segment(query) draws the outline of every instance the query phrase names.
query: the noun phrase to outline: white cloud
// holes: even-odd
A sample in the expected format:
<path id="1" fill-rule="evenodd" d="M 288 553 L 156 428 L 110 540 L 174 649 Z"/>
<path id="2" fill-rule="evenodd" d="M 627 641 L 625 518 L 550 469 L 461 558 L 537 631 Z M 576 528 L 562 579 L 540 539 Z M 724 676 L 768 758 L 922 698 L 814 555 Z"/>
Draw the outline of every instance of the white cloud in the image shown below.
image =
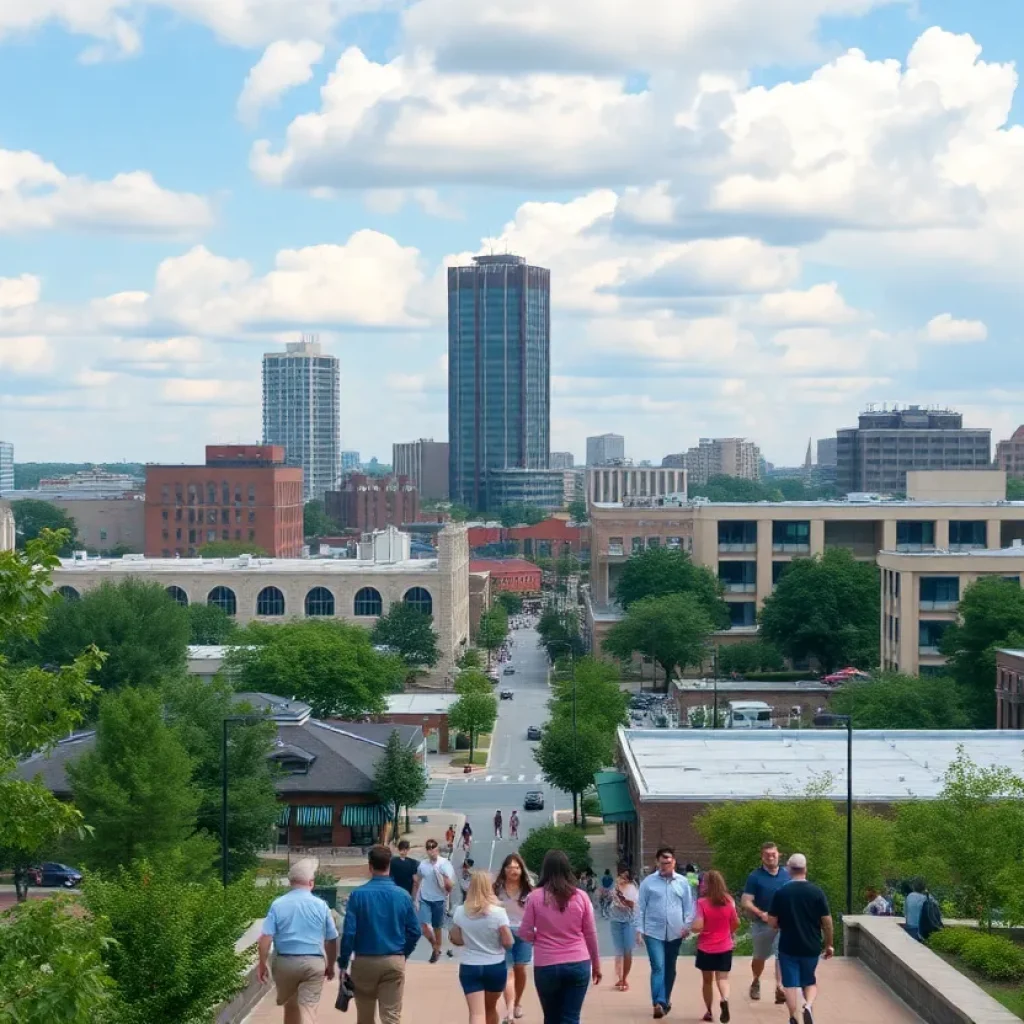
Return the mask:
<path id="1" fill-rule="evenodd" d="M 27 274 L 23 274 L 16 278 L 0 278 L 0 309 L 16 309 L 33 305 L 38 302 L 41 292 L 41 281 L 38 276 Z"/>
<path id="2" fill-rule="evenodd" d="M 237 103 L 238 114 L 241 120 L 250 124 L 255 124 L 263 108 L 274 103 L 287 91 L 312 80 L 314 67 L 321 61 L 325 49 L 323 44 L 310 40 L 278 40 L 267 47 L 260 59 L 247 76 Z"/>
<path id="3" fill-rule="evenodd" d="M 745 322 L 773 325 L 799 327 L 848 324 L 857 321 L 863 315 L 848 305 L 840 292 L 838 282 L 833 282 L 817 284 L 805 290 L 796 289 L 770 293 L 762 296 L 754 303 L 741 311 L 741 315 Z"/>
<path id="4" fill-rule="evenodd" d="M 250 405 L 259 400 L 258 391 L 255 382 L 209 379 L 170 378 L 163 382 L 160 389 L 160 399 L 163 403 L 173 405 L 194 406 L 215 405 L 219 406 Z"/>
<path id="5" fill-rule="evenodd" d="M 435 189 L 423 188 L 414 189 L 371 189 L 364 193 L 364 201 L 368 209 L 376 213 L 391 215 L 398 214 L 409 203 L 416 204 L 425 215 L 440 219 L 459 220 L 465 216 L 460 209 L 453 204 L 443 200 Z M 328 190 L 331 194 L 329 198 L 336 198 L 336 190 Z"/>
<path id="6" fill-rule="evenodd" d="M 0 338 L 0 371 L 16 375 L 35 375 L 49 372 L 54 367 L 54 354 L 48 339 L 40 335 Z"/>
<path id="7" fill-rule="evenodd" d="M 927 341 L 939 344 L 950 344 L 982 342 L 988 338 L 988 329 L 984 322 L 977 320 L 957 319 L 948 313 L 942 313 L 932 318 L 927 324 L 924 330 L 924 336 Z"/>

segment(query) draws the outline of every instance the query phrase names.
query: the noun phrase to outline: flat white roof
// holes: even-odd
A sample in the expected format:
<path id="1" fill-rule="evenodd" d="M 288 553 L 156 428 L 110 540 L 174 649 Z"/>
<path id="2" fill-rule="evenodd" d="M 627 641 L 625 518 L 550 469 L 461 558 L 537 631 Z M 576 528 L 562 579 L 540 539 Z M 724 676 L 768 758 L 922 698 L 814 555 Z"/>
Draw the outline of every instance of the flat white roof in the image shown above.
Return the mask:
<path id="1" fill-rule="evenodd" d="M 850 501 L 838 499 L 830 500 L 735 502 L 709 502 L 696 497 L 679 504 L 659 506 L 624 506 L 622 502 L 591 502 L 592 506 L 599 509 L 612 509 L 633 508 L 644 513 L 677 511 L 681 508 L 748 508 L 753 509 L 776 508 L 854 508 L 858 509 L 873 508 L 881 509 L 894 508 L 947 508 L 1010 507 L 1024 510 L 1024 501 L 994 500 L 889 499 Z"/>
<path id="2" fill-rule="evenodd" d="M 187 656 L 188 660 L 223 660 L 226 656 L 231 647 L 226 645 L 189 645 L 187 651 Z"/>
<path id="3" fill-rule="evenodd" d="M 1024 560 L 1024 546 L 1012 546 L 1007 548 L 987 549 L 974 549 L 958 551 L 953 551 L 946 549 L 939 549 L 924 551 L 914 551 L 886 550 L 880 551 L 879 556 L 883 555 L 902 558 L 907 557 L 922 559 L 953 558 L 978 558 L 985 559 L 1018 558 Z"/>
<path id="4" fill-rule="evenodd" d="M 997 649 L 997 653 L 1001 653 L 1020 658 L 1024 658 L 1024 650 L 1020 649 L 1005 648 Z"/>
<path id="5" fill-rule="evenodd" d="M 847 737 L 844 729 L 764 730 L 632 730 L 619 728 L 619 744 L 642 801 L 685 802 L 803 798 L 809 783 L 830 778 L 829 796 L 837 800 L 845 799 L 847 786 L 846 773 Z M 856 801 L 891 802 L 910 798 L 933 799 L 942 791 L 945 771 L 962 745 L 968 757 L 981 767 L 1006 767 L 1019 773 L 1024 755 L 1024 731 L 877 731 L 857 730 L 853 742 L 853 792 Z"/>
<path id="6" fill-rule="evenodd" d="M 124 559 L 90 559 L 86 560 L 62 559 L 60 571 L 85 574 L 162 573 L 174 574 L 189 573 L 221 574 L 225 573 L 335 575 L 344 575 L 374 573 L 432 573 L 438 570 L 438 559 L 412 559 L 391 563 L 354 559 L 287 559 L 253 558 L 246 563 L 236 558 L 226 559 L 182 558 L 178 559 L 149 558 L 145 559 L 128 558 Z"/>
<path id="7" fill-rule="evenodd" d="M 720 679 L 716 682 L 709 679 L 678 679 L 673 681 L 676 689 L 686 693 L 700 692 L 711 696 L 716 688 L 721 695 L 733 692 L 761 692 L 810 693 L 835 692 L 836 688 L 817 680 L 804 680 L 780 682 L 733 680 Z"/>
<path id="8" fill-rule="evenodd" d="M 388 713 L 393 714 L 421 715 L 440 714 L 447 714 L 450 708 L 459 698 L 458 694 L 450 693 L 433 694 L 429 693 L 404 693 L 387 696 Z"/>

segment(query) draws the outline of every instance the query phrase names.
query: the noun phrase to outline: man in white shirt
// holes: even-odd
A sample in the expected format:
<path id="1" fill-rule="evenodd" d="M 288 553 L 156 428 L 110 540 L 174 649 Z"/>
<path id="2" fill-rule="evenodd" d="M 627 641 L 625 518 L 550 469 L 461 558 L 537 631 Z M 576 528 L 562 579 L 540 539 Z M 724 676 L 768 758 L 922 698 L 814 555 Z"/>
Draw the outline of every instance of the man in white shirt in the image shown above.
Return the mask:
<path id="1" fill-rule="evenodd" d="M 417 885 L 414 890 L 423 934 L 432 945 L 431 963 L 436 963 L 440 959 L 443 940 L 443 926 L 447 901 L 455 883 L 455 872 L 449 860 L 440 856 L 437 841 L 429 838 L 425 845 L 427 858 L 420 862 L 417 874 Z"/>

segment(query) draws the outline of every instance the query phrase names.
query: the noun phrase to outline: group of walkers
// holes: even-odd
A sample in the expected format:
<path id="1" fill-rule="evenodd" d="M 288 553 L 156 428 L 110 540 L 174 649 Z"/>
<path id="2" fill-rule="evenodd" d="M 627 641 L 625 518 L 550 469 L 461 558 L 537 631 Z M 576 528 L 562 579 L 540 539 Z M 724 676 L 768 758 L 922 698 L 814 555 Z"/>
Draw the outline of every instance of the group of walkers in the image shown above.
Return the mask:
<path id="1" fill-rule="evenodd" d="M 473 831 L 468 819 L 463 826 L 459 839 L 464 854 L 468 854 L 472 846 L 473 838 Z M 509 815 L 508 822 L 509 831 L 511 840 L 519 840 L 520 819 L 517 809 L 512 809 Z M 456 834 L 454 825 L 449 825 L 445 835 L 445 853 L 450 857 L 455 853 Z M 501 810 L 497 809 L 493 817 L 494 839 L 499 840 L 503 839 L 504 819 Z"/>
<path id="2" fill-rule="evenodd" d="M 548 851 L 535 883 L 518 853 L 508 854 L 494 878 L 466 858 L 459 874 L 430 838 L 422 862 L 409 857 L 409 844 L 403 841 L 395 858 L 388 847 L 376 846 L 369 853 L 370 880 L 350 895 L 340 937 L 326 905 L 312 896 L 311 862 L 295 864 L 289 876 L 293 890 L 273 903 L 260 938 L 259 976 L 266 981 L 271 943 L 276 947 L 272 970 L 286 1024 L 312 1024 L 324 981 L 333 977 L 335 957 L 342 976 L 338 1006 L 354 997 L 358 1024 L 373 1024 L 378 1011 L 381 1024 L 400 1024 L 406 961 L 423 935 L 431 945 L 431 964 L 442 957 L 443 932 L 453 891 L 458 886 L 464 898 L 448 919 L 450 944 L 460 949 L 459 976 L 471 1024 L 500 1024 L 521 1020 L 530 964 L 545 1024 L 578 1024 L 588 988 L 602 981 L 595 914 L 591 899 L 576 878 L 564 851 Z M 679 873 L 673 849 L 665 846 L 656 852 L 656 870 L 637 884 L 627 864 L 601 878 L 615 953 L 616 991 L 628 991 L 634 949 L 647 949 L 653 1018 L 669 1015 L 681 944 L 690 935 L 697 936 L 695 966 L 701 972 L 704 1021 L 712 1021 L 716 990 L 721 1024 L 730 1022 L 730 972 L 741 913 L 750 918 L 754 948 L 749 998 L 759 1000 L 766 963 L 775 956 L 775 1002 L 787 1006 L 790 1024 L 813 1024 L 817 960 L 833 956 L 832 920 L 824 892 L 807 879 L 807 858 L 795 852 L 782 867 L 775 843 L 763 844 L 760 864 L 749 876 L 738 908 L 720 872 L 707 870 L 697 882 L 696 871 Z"/>

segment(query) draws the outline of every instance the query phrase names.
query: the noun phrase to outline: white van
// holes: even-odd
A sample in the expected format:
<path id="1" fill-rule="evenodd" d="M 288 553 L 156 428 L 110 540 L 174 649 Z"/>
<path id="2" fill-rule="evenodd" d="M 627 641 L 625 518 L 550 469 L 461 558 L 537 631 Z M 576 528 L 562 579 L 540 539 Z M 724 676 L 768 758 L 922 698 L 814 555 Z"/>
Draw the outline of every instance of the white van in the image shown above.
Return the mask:
<path id="1" fill-rule="evenodd" d="M 726 727 L 737 729 L 773 729 L 772 716 L 772 706 L 762 701 L 730 701 L 728 705 L 729 711 Z"/>

